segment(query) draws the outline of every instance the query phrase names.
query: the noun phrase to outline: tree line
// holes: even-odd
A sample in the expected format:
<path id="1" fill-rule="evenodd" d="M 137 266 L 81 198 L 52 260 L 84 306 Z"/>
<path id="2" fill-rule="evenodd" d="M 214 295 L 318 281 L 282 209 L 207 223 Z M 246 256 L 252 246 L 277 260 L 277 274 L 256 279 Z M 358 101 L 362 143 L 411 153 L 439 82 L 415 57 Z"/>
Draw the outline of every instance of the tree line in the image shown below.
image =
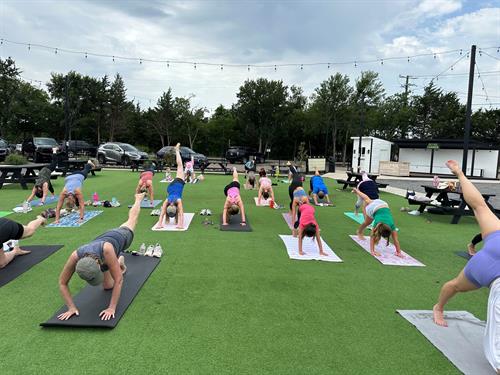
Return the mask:
<path id="1" fill-rule="evenodd" d="M 389 140 L 415 138 L 423 139 L 436 138 L 462 139 L 465 121 L 465 107 L 454 92 L 446 92 L 431 81 L 420 95 L 404 92 L 387 96 L 376 71 L 363 71 L 353 83 L 348 76 L 336 73 L 321 83 L 310 97 L 305 96 L 301 87 L 285 85 L 281 80 L 258 79 L 245 81 L 239 89 L 236 102 L 230 107 L 218 106 L 210 116 L 206 108 L 193 106 L 192 97 L 176 97 L 170 87 L 166 89 L 153 107 L 143 108 L 133 100 L 127 99 L 125 82 L 121 76 L 95 78 L 72 71 L 65 75 L 53 72 L 45 90 L 23 80 L 20 70 L 12 59 L 0 60 L 0 136 L 13 143 L 20 142 L 29 135 L 54 137 L 58 140 L 69 139 L 85 140 L 96 145 L 106 141 L 118 141 L 131 143 L 144 150 L 154 152 L 164 145 L 172 145 L 178 141 L 209 156 L 222 156 L 229 145 L 251 146 L 262 152 L 270 151 L 269 156 L 273 158 L 289 159 L 294 157 L 300 148 L 310 155 L 335 156 L 336 160 L 347 160 L 351 143 L 350 137 L 362 134 L 376 136 Z M 472 114 L 472 137 L 491 144 L 500 145 L 500 109 L 479 109 Z"/>

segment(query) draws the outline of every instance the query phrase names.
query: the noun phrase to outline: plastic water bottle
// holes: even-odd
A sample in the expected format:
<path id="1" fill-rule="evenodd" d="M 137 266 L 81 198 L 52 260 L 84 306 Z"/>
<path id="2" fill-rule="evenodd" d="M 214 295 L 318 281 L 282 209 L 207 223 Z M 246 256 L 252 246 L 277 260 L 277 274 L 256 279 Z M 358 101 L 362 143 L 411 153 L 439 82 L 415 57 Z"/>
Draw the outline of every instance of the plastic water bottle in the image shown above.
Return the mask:
<path id="1" fill-rule="evenodd" d="M 23 208 L 23 213 L 27 213 L 29 210 L 30 205 L 28 201 L 24 201 L 23 203 L 22 210 Z"/>
<path id="2" fill-rule="evenodd" d="M 436 189 L 438 187 L 440 183 L 440 179 L 439 176 L 434 176 L 433 179 L 433 185 Z"/>
<path id="3" fill-rule="evenodd" d="M 116 205 L 117 201 L 116 197 L 112 197 L 112 205 Z"/>
<path id="4" fill-rule="evenodd" d="M 95 203 L 99 201 L 99 197 L 97 193 L 98 192 L 94 192 L 93 197 L 93 202 Z"/>

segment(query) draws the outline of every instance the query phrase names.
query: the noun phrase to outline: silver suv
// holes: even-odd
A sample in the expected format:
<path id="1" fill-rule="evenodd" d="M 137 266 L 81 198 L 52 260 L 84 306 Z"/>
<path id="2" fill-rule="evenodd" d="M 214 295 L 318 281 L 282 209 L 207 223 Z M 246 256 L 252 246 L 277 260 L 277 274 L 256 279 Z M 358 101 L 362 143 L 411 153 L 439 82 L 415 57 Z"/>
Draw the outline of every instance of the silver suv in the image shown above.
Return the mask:
<path id="1" fill-rule="evenodd" d="M 110 162 L 112 162 L 126 166 L 129 165 L 133 161 L 135 162 L 148 159 L 148 154 L 139 150 L 130 144 L 118 142 L 109 142 L 99 146 L 97 154 L 98 154 L 98 160 L 100 164 L 104 164 Z"/>

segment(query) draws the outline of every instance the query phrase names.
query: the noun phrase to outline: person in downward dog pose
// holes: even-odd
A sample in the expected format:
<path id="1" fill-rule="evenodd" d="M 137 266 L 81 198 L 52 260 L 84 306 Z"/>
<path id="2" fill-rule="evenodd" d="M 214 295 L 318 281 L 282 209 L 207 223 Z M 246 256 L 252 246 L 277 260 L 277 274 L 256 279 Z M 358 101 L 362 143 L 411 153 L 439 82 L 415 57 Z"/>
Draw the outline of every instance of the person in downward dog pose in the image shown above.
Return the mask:
<path id="1" fill-rule="evenodd" d="M 398 233 L 390 210 L 388 205 L 385 201 L 378 199 L 372 200 L 367 195 L 356 189 L 352 191 L 364 200 L 365 206 L 364 208 L 365 220 L 357 230 L 358 239 L 364 240 L 363 230 L 373 222 L 373 227 L 370 239 L 370 250 L 372 255 L 376 256 L 380 256 L 379 252 L 375 251 L 375 247 L 383 236 L 387 241 L 387 247 L 389 244 L 389 239 L 392 235 L 394 245 L 396 249 L 396 256 L 403 257 L 402 255 L 398 238 Z"/>
<path id="2" fill-rule="evenodd" d="M 0 245 L 11 240 L 18 240 L 31 237 L 41 225 L 45 224 L 46 220 L 43 216 L 38 216 L 37 218 L 25 226 L 14 221 L 4 218 L 0 218 Z M 30 253 L 30 251 L 22 250 L 17 244 L 11 251 L 5 252 L 0 247 L 0 268 L 4 268 L 6 266 L 17 256 L 25 255 Z"/>
<path id="3" fill-rule="evenodd" d="M 362 172 L 362 180 L 357 186 L 357 190 L 365 194 L 372 200 L 379 199 L 379 192 L 378 187 L 375 181 L 371 180 L 366 173 L 367 172 Z M 355 204 L 355 211 L 354 211 L 357 216 L 359 210 L 363 205 L 364 201 L 359 195 Z M 363 212 L 364 214 L 364 207 Z"/>
<path id="4" fill-rule="evenodd" d="M 163 223 L 167 215 L 169 219 L 171 218 L 175 218 L 176 226 L 177 229 L 183 229 L 184 221 L 184 213 L 182 199 L 183 190 L 185 183 L 185 178 L 183 168 L 182 158 L 180 152 L 180 142 L 175 147 L 177 168 L 176 177 L 167 187 L 167 197 L 161 208 L 161 212 L 157 227 L 158 228 L 162 228 L 164 227 Z"/>
<path id="5" fill-rule="evenodd" d="M 275 201 L 274 192 L 272 188 L 272 181 L 268 178 L 264 169 L 259 170 L 259 177 L 260 175 L 259 182 L 258 203 L 260 206 L 262 198 L 266 200 L 270 198 L 274 201 Z"/>
<path id="6" fill-rule="evenodd" d="M 126 271 L 125 261 L 121 253 L 127 249 L 133 241 L 135 228 L 139 217 L 141 203 L 144 198 L 145 193 L 135 195 L 135 202 L 129 212 L 128 220 L 119 227 L 108 231 L 89 243 L 80 247 L 71 253 L 61 273 L 59 280 L 59 288 L 68 310 L 58 316 L 58 320 L 68 320 L 74 315 L 79 316 L 79 311 L 73 301 L 68 284 L 75 272 L 90 285 L 96 286 L 101 284 L 105 290 L 112 290 L 109 306 L 99 314 L 102 320 L 109 320 L 115 317 L 115 312 L 120 296 L 123 283 L 123 275 Z"/>
<path id="7" fill-rule="evenodd" d="M 323 178 L 316 167 L 315 175 L 311 177 L 310 182 L 310 190 L 312 194 L 313 200 L 315 205 L 318 205 L 318 198 L 321 199 L 325 198 L 328 205 L 331 204 L 328 193 L 328 189 L 324 182 Z"/>
<path id="8" fill-rule="evenodd" d="M 466 292 L 485 287 L 490 288 L 487 313 L 487 320 L 483 345 L 486 358 L 497 373 L 500 374 L 500 317 L 500 221 L 494 213 L 489 208 L 481 194 L 473 184 L 469 181 L 460 168 L 457 162 L 453 160 L 449 160 L 446 165 L 459 179 L 464 199 L 474 212 L 475 217 L 480 227 L 484 245 L 481 251 L 472 257 L 458 276 L 444 284 L 441 289 L 437 303 L 433 308 L 433 317 L 436 324 L 446 327 L 447 323 L 444 317 L 444 308 L 447 302 L 459 292 Z"/>
<path id="9" fill-rule="evenodd" d="M 136 194 L 144 192 L 148 192 L 150 203 L 152 207 L 154 199 L 153 180 L 154 172 L 154 167 L 155 166 L 151 165 L 147 167 L 146 166 L 144 171 L 140 175 L 139 181 L 136 190 Z"/>
<path id="10" fill-rule="evenodd" d="M 69 210 L 73 209 L 75 205 L 79 207 L 80 215 L 79 223 L 84 220 L 84 209 L 85 211 L 84 199 L 82 190 L 84 181 L 87 177 L 89 172 L 96 166 L 89 160 L 85 166 L 83 171 L 78 171 L 70 175 L 65 178 L 65 186 L 61 192 L 59 198 L 56 208 L 55 223 L 59 223 L 61 208 L 66 200 L 66 208 Z"/>
<path id="11" fill-rule="evenodd" d="M 30 202 L 36 197 L 40 199 L 40 204 L 44 205 L 49 192 L 54 196 L 55 191 L 51 183 L 51 176 L 52 172 L 56 169 L 58 162 L 57 149 L 53 148 L 53 154 L 51 164 L 47 167 L 42 168 L 38 174 L 37 178 L 35 180 L 35 184 L 32 190 L 31 194 L 26 201 Z"/>
<path id="12" fill-rule="evenodd" d="M 320 235 L 320 229 L 316 221 L 315 216 L 315 211 L 314 207 L 307 202 L 303 202 L 298 208 L 300 213 L 298 221 L 298 245 L 299 255 L 304 255 L 303 248 L 303 240 L 305 236 L 312 238 L 312 237 L 316 237 L 318 245 L 320 255 L 325 256 L 329 256 L 323 250 L 322 242 Z"/>
<path id="13" fill-rule="evenodd" d="M 194 168 L 194 158 L 195 157 L 191 156 L 191 160 L 186 162 L 185 165 L 185 169 L 184 173 L 185 177 L 185 181 L 193 184 L 196 178 Z"/>
<path id="14" fill-rule="evenodd" d="M 241 225 L 244 226 L 246 225 L 246 221 L 244 205 L 241 198 L 240 193 L 240 186 L 237 169 L 233 167 L 233 178 L 232 182 L 225 186 L 224 191 L 226 198 L 224 205 L 222 219 L 222 225 L 228 225 L 228 220 L 231 216 L 236 215 L 241 212 Z"/>

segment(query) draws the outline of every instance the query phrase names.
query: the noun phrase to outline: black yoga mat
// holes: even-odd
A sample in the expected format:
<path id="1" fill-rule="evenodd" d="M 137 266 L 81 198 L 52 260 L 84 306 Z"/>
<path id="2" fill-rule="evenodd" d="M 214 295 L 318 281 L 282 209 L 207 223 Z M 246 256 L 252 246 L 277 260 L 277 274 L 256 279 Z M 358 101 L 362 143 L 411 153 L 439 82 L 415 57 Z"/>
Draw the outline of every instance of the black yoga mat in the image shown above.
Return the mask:
<path id="1" fill-rule="evenodd" d="M 454 253 L 456 254 L 456 255 L 466 259 L 469 260 L 470 260 L 472 256 L 467 252 L 465 251 L 458 251 Z"/>
<path id="2" fill-rule="evenodd" d="M 244 226 L 241 225 L 241 214 L 236 214 L 238 215 L 232 215 L 232 216 L 228 218 L 228 225 L 222 225 L 222 214 L 220 217 L 220 230 L 223 231 L 231 231 L 245 232 L 249 232 L 253 231 L 249 223 L 248 216 L 246 216 L 246 225 Z"/>
<path id="3" fill-rule="evenodd" d="M 21 246 L 22 249 L 31 251 L 32 253 L 20 256 L 16 256 L 5 268 L 0 269 L 0 288 L 28 270 L 32 267 L 45 259 L 55 252 L 63 247 L 63 245 L 40 245 L 38 246 Z M 0 251 L 4 251 L 1 248 Z"/>
<path id="4" fill-rule="evenodd" d="M 133 256 L 128 253 L 124 254 L 127 271 L 124 276 L 124 280 L 120 297 L 115 314 L 115 318 L 104 322 L 99 316 L 100 312 L 104 310 L 108 307 L 112 291 L 110 290 L 104 291 L 102 286 L 93 286 L 87 285 L 78 295 L 74 296 L 74 301 L 81 315 L 72 317 L 68 320 L 62 321 L 56 317 L 68 309 L 64 306 L 56 312 L 52 318 L 40 325 L 46 327 L 53 327 L 57 326 L 68 327 L 80 327 L 113 328 L 116 326 L 128 307 L 132 302 L 142 286 L 159 263 L 160 259 L 152 257 L 142 256 Z"/>

